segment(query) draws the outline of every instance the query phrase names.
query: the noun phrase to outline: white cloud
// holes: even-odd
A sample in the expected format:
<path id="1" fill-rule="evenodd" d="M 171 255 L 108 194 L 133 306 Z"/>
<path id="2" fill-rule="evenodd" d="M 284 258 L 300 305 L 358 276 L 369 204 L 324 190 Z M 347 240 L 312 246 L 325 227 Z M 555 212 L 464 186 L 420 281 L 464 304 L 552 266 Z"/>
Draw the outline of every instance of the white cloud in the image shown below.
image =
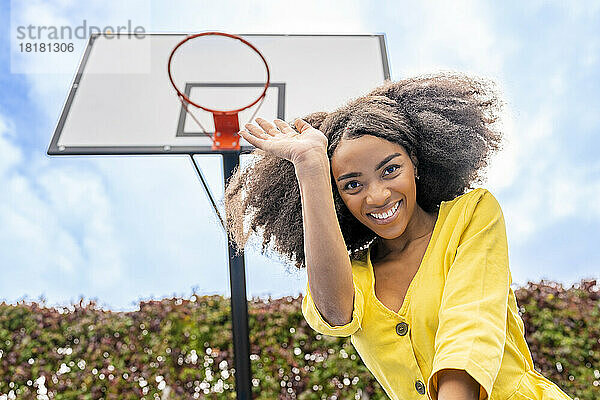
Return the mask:
<path id="1" fill-rule="evenodd" d="M 11 135 L 14 131 L 14 127 L 8 123 L 5 119 L 0 117 L 0 177 L 1 177 L 8 173 L 10 169 L 19 164 L 22 160 L 23 156 L 21 150 L 11 142 Z"/>
<path id="2" fill-rule="evenodd" d="M 48 160 L 36 158 L 26 159 L 21 150 L 10 141 L 11 129 L 0 114 L 0 155 L 7 155 L 0 170 L 3 189 L 0 198 L 0 218 L 3 222 L 0 228 L 0 264 L 5 267 L 9 279 L 12 273 L 29 273 L 28 287 L 17 288 L 10 286 L 11 279 L 2 280 L 6 286 L 3 291 L 3 296 L 15 296 L 19 290 L 35 294 L 44 292 L 56 294 L 57 287 L 44 287 L 49 276 L 57 278 L 63 275 L 72 279 L 89 276 L 96 287 L 103 288 L 113 285 L 121 276 L 122 264 L 119 244 L 114 238 L 113 218 L 101 176 L 83 169 L 65 168 L 50 164 Z"/>
<path id="3" fill-rule="evenodd" d="M 578 23 L 585 19 L 593 20 L 596 15 L 600 13 L 600 3 L 594 0 L 583 0 L 575 2 L 567 2 L 560 0 L 535 0 L 533 1 L 525 2 L 519 5 L 525 11 L 538 11 L 541 9 L 548 9 L 553 8 L 564 17 L 572 23 Z"/>
<path id="4" fill-rule="evenodd" d="M 333 1 L 311 0 L 299 2 L 272 0 L 258 2 L 214 1 L 181 0 L 168 3 L 153 3 L 152 15 L 160 15 L 161 19 L 155 18 L 153 28 L 157 30 L 166 30 L 174 32 L 196 32 L 214 29 L 235 33 L 348 33 L 365 32 L 362 2 L 353 0 L 349 1 Z"/>
<path id="5" fill-rule="evenodd" d="M 582 67 L 587 69 L 591 69 L 597 67 L 600 51 L 600 42 L 596 38 L 588 37 L 585 46 L 585 50 L 580 53 L 579 58 L 579 62 Z"/>
<path id="6" fill-rule="evenodd" d="M 395 2 L 388 2 L 382 12 L 388 20 L 396 22 L 388 35 L 392 63 L 399 71 L 394 71 L 398 77 L 408 76 L 447 68 L 451 65 L 465 72 L 470 72 L 495 78 L 502 73 L 506 56 L 516 48 L 518 44 L 506 36 L 499 36 L 493 29 L 493 13 L 483 2 L 464 0 L 455 2 L 434 1 L 428 2 L 412 3 L 410 7 L 401 7 Z"/>
<path id="7" fill-rule="evenodd" d="M 502 149 L 493 155 L 486 171 L 487 185 L 494 193 L 498 193 L 509 188 L 513 183 L 517 177 L 519 167 L 517 163 L 517 153 L 519 146 L 519 138 L 516 134 L 514 111 L 511 104 L 506 104 L 500 116 L 501 119 L 499 124 L 498 129 L 503 135 Z M 505 92 L 501 89 L 499 89 L 502 96 L 505 96 Z"/>
<path id="8" fill-rule="evenodd" d="M 522 115 L 520 132 L 522 132 L 519 145 L 515 152 L 516 162 L 520 167 L 511 192 L 515 194 L 505 202 L 504 209 L 515 242 L 522 242 L 534 234 L 559 221 L 566 221 L 571 217 L 595 218 L 600 220 L 599 206 L 596 199 L 600 196 L 600 163 L 586 165 L 570 162 L 560 145 L 560 138 L 554 126 L 559 118 L 552 105 L 544 104 L 539 107 L 538 112 L 530 117 Z"/>
<path id="9" fill-rule="evenodd" d="M 56 218 L 58 223 L 65 229 L 69 229 L 70 233 L 77 236 L 82 232 L 80 248 L 83 263 L 78 267 L 86 267 L 93 286 L 105 288 L 115 284 L 122 276 L 122 270 L 124 266 L 122 258 L 122 247 L 115 236 L 114 221 L 112 213 L 112 207 L 101 175 L 84 169 L 50 167 L 39 176 L 37 182 L 44 195 L 44 203 Z M 74 265 L 68 263 L 67 257 L 58 258 L 73 271 Z M 57 246 L 57 252 L 63 254 L 61 248 Z"/>

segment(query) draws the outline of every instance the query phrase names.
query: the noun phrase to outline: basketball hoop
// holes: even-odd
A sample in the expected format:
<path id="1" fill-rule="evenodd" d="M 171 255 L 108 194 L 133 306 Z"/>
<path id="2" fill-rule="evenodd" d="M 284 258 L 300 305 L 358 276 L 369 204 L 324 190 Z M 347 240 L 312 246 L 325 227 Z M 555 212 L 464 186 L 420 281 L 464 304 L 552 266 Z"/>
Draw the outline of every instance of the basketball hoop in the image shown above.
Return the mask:
<path id="1" fill-rule="evenodd" d="M 200 127 L 206 135 L 210 137 L 212 141 L 212 150 L 240 150 L 240 146 L 239 142 L 240 138 L 237 134 L 239 127 L 238 113 L 255 105 L 260 101 L 261 103 L 250 119 L 252 120 L 265 97 L 270 81 L 270 73 L 268 64 L 265 58 L 257 48 L 248 41 L 237 35 L 219 32 L 205 32 L 197 34 L 190 35 L 176 45 L 171 52 L 168 62 L 168 73 L 170 81 L 186 111 Z M 260 56 L 265 66 L 267 76 L 265 86 L 261 94 L 251 103 L 243 107 L 231 110 L 222 110 L 212 109 L 201 105 L 194 102 L 181 90 L 177 86 L 174 81 L 171 70 L 172 59 L 175 53 L 183 44 L 192 39 L 212 35 L 222 36 L 238 40 L 249 47 Z M 188 104 L 213 114 L 215 130 L 215 135 L 218 139 L 208 134 L 197 119 L 188 109 Z"/>

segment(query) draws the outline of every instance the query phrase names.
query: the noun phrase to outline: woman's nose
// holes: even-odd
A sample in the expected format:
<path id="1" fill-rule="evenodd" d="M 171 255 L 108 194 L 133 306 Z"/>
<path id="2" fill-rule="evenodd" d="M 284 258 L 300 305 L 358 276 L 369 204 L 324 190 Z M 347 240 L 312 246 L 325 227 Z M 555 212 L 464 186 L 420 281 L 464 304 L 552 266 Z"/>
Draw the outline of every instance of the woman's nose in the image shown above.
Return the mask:
<path id="1" fill-rule="evenodd" d="M 368 191 L 366 199 L 367 204 L 374 206 L 383 206 L 386 202 L 386 200 L 391 196 L 391 192 L 388 188 L 383 185 L 371 185 Z"/>

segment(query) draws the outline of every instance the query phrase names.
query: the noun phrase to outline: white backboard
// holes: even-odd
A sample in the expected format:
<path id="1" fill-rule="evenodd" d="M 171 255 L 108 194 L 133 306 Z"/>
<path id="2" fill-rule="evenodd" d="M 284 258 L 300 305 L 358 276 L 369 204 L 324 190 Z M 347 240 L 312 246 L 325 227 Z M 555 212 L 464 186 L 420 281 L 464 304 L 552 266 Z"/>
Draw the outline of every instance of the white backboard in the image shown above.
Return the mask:
<path id="1" fill-rule="evenodd" d="M 141 38 L 134 38 L 129 35 L 93 35 L 89 41 L 70 89 L 48 150 L 49 155 L 124 154 L 184 154 L 211 153 L 211 139 L 203 135 L 195 122 L 185 112 L 168 78 L 167 65 L 170 52 L 187 34 L 146 34 Z M 278 118 L 289 121 L 316 111 L 331 111 L 352 98 L 362 95 L 390 77 L 384 34 L 340 35 L 318 35 L 238 34 L 258 48 L 268 62 L 271 76 L 270 85 L 263 103 L 256 116 L 269 120 Z M 208 101 L 227 109 L 235 108 L 260 93 L 264 85 L 264 66 L 257 55 L 246 47 L 236 54 L 226 46 L 209 46 L 208 42 L 184 61 L 178 63 L 177 76 L 194 76 L 180 83 L 192 101 Z M 190 107 L 210 134 L 214 128 L 210 113 Z M 256 109 L 257 105 L 239 113 L 240 126 L 247 122 Z M 242 152 L 252 151 L 253 146 L 241 139 Z M 243 68 L 227 60 L 243 60 Z"/>

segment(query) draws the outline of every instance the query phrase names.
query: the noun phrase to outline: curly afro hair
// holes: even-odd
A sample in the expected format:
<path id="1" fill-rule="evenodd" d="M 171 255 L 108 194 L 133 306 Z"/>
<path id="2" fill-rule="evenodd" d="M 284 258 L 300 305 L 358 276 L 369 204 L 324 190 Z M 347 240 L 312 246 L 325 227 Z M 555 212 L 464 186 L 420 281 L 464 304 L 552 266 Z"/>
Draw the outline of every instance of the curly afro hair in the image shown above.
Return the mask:
<path id="1" fill-rule="evenodd" d="M 487 167 L 490 156 L 500 148 L 502 133 L 497 129 L 501 108 L 501 102 L 491 81 L 458 73 L 438 73 L 394 81 L 387 81 L 364 96 L 354 99 L 332 112 L 316 112 L 302 118 L 314 127 L 322 131 L 328 139 L 328 156 L 330 160 L 342 139 L 351 139 L 366 135 L 373 135 L 401 145 L 416 161 L 420 178 L 417 182 L 417 203 L 427 212 L 436 211 L 442 201 L 452 200 L 483 181 L 482 171 Z M 305 267 L 302 212 L 300 192 L 293 164 L 256 148 L 251 154 L 253 161 L 245 168 L 237 168 L 227 183 L 224 196 L 228 233 L 238 252 L 242 252 L 253 232 L 262 237 L 262 253 L 270 247 L 293 262 L 298 269 Z M 345 205 L 332 178 L 332 189 L 337 216 L 345 243 L 351 258 L 358 259 L 364 256 L 364 251 L 377 235 L 356 219 Z"/>

